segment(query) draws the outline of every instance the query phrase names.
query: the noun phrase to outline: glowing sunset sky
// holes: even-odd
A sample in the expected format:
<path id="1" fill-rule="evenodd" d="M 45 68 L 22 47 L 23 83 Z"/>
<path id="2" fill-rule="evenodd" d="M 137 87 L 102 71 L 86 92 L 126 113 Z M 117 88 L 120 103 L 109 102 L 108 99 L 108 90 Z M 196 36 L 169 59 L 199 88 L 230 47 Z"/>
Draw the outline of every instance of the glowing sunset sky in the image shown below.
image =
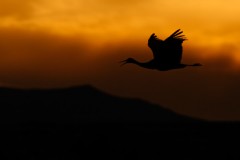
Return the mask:
<path id="1" fill-rule="evenodd" d="M 238 0 L 204 0 L 200 1 L 184 0 L 150 0 L 146 1 L 140 0 L 117 1 L 107 0 L 49 0 L 8 0 L 0 2 L 0 57 L 0 81 L 3 86 L 14 86 L 32 88 L 64 87 L 73 85 L 90 84 L 115 95 L 141 98 L 170 108 L 181 113 L 209 119 L 217 119 L 240 120 L 240 44 L 240 12 Z M 120 67 L 118 62 L 130 56 L 142 61 L 153 58 L 151 52 L 147 45 L 147 40 L 152 33 L 156 33 L 163 40 L 178 28 L 182 29 L 189 40 L 183 43 L 184 51 L 183 62 L 190 63 L 200 62 L 205 65 L 200 68 L 189 68 L 167 72 L 162 72 L 147 70 L 132 65 Z"/>

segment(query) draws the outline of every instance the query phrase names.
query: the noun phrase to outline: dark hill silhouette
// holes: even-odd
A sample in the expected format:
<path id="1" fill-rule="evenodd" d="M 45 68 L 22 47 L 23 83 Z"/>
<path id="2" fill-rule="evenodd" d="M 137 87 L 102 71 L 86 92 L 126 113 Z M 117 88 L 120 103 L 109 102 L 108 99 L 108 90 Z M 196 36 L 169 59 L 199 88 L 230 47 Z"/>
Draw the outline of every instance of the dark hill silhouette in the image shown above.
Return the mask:
<path id="1" fill-rule="evenodd" d="M 65 89 L 39 90 L 28 90 L 1 88 L 0 91 L 0 143 L 2 159 L 23 159 L 27 160 L 38 159 L 57 159 L 71 160 L 80 159 L 102 159 L 113 160 L 134 159 L 138 160 L 155 159 L 185 159 L 189 160 L 216 159 L 225 159 L 230 160 L 240 159 L 238 146 L 240 142 L 239 137 L 240 133 L 239 128 L 239 123 L 220 123 L 203 121 L 185 116 L 179 115 L 165 108 L 141 100 L 117 97 L 105 93 L 91 86 L 82 86 Z"/>
<path id="2" fill-rule="evenodd" d="M 10 89 L 4 88 L 0 89 L 1 104 L 0 113 L 0 123 L 13 123 L 34 122 L 69 123 L 87 123 L 91 122 L 95 123 L 108 122 L 110 123 L 115 122 L 126 122 L 130 123 L 149 122 L 153 123 L 166 122 L 193 122 L 195 119 L 179 115 L 169 110 L 157 105 L 151 104 L 142 100 L 116 97 L 103 92 L 91 86 L 86 85 L 86 86 L 64 89 L 40 90 L 30 90 Z"/>

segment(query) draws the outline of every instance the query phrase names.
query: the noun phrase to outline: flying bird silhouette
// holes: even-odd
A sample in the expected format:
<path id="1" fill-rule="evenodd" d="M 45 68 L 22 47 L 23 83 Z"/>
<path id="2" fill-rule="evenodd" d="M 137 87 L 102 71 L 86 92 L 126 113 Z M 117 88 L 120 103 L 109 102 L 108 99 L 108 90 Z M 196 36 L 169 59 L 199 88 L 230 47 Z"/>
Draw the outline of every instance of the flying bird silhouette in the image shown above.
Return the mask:
<path id="1" fill-rule="evenodd" d="M 182 44 L 186 39 L 185 35 L 181 34 L 184 32 L 179 29 L 172 34 L 167 38 L 164 40 L 159 39 L 154 33 L 151 35 L 148 41 L 148 45 L 151 49 L 153 53 L 153 59 L 147 62 L 139 62 L 133 58 L 129 58 L 123 61 L 121 61 L 122 65 L 126 64 L 131 63 L 138 65 L 145 68 L 152 69 L 156 69 L 161 71 L 165 71 L 175 69 L 179 69 L 184 68 L 187 66 L 203 66 L 199 63 L 191 64 L 183 64 L 181 63 L 182 55 Z"/>

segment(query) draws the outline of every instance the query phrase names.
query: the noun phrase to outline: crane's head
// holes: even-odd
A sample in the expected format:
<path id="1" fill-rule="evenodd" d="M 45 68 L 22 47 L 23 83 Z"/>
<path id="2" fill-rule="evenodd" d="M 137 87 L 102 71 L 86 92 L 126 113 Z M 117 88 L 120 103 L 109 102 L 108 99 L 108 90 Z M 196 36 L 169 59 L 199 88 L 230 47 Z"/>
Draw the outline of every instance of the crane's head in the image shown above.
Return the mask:
<path id="1" fill-rule="evenodd" d="M 126 64 L 129 63 L 135 63 L 136 61 L 136 60 L 132 58 L 129 58 L 120 62 L 121 64 L 121 66 Z"/>

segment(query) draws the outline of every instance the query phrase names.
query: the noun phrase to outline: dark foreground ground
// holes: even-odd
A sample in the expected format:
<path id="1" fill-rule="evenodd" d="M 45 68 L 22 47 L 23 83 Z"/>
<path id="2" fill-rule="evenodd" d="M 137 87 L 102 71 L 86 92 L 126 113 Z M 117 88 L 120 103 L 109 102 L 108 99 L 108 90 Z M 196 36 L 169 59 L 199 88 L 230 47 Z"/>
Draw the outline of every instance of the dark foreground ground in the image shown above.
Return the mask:
<path id="1" fill-rule="evenodd" d="M 1 103 L 0 114 L 1 130 L 0 145 L 3 159 L 23 159 L 28 160 L 41 159 L 65 159 L 69 160 L 76 159 L 109 159 L 113 160 L 134 159 L 187 159 L 192 160 L 215 159 L 240 160 L 240 123 L 236 122 L 208 122 L 179 115 L 171 111 L 155 105 L 139 100 L 114 97 L 99 91 L 89 86 L 84 86 L 80 87 L 60 90 L 47 90 L 43 91 L 35 90 L 29 91 L 0 88 L 0 99 Z"/>

